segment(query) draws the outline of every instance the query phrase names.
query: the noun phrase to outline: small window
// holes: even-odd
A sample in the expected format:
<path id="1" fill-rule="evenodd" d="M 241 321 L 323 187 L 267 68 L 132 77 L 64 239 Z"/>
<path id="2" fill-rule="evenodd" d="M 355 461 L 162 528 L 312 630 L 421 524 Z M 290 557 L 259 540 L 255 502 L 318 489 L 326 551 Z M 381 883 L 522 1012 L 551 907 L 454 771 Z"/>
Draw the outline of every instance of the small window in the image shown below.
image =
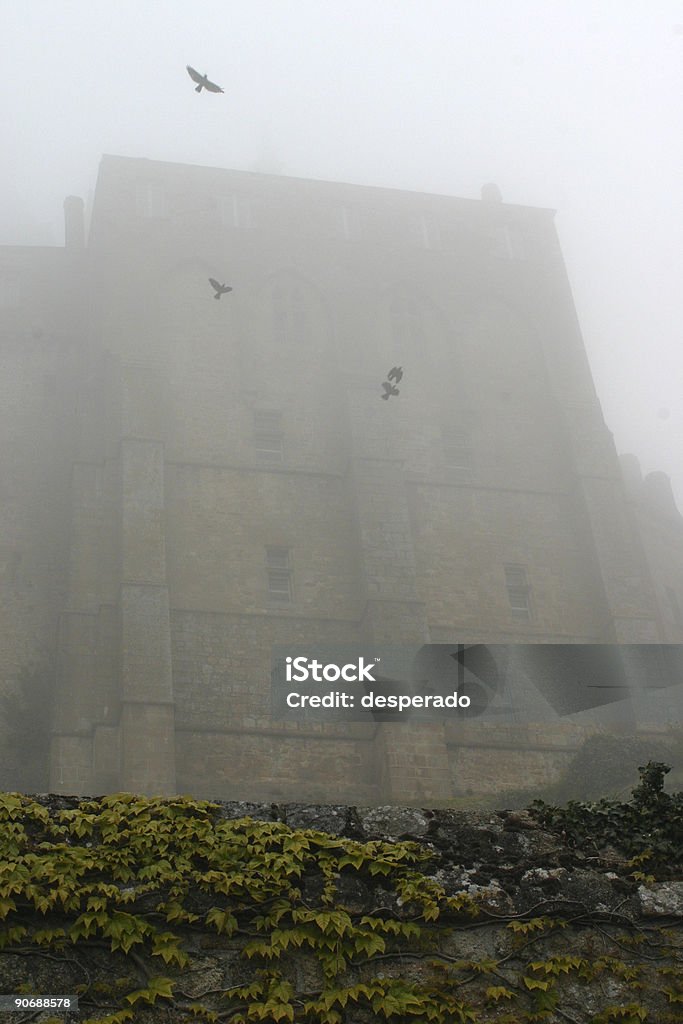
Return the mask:
<path id="1" fill-rule="evenodd" d="M 507 593 L 512 616 L 521 620 L 530 620 L 531 616 L 530 590 L 525 569 L 517 565 L 506 565 L 504 568 Z"/>
<path id="2" fill-rule="evenodd" d="M 396 352 L 402 355 L 409 354 L 419 349 L 423 341 L 424 328 L 422 307 L 414 300 L 405 297 L 393 301 L 391 312 L 392 333 Z"/>
<path id="3" fill-rule="evenodd" d="M 451 428 L 443 429 L 443 450 L 444 464 L 448 469 L 461 470 L 472 470 L 472 445 L 470 432 L 466 430 Z"/>
<path id="4" fill-rule="evenodd" d="M 8 574 L 11 586 L 16 587 L 20 585 L 21 579 L 22 553 L 15 550 L 10 556 L 8 563 Z"/>
<path id="5" fill-rule="evenodd" d="M 268 580 L 268 591 L 270 600 L 284 603 L 291 602 L 292 596 L 290 553 L 288 548 L 280 547 L 266 547 L 266 565 Z"/>
<path id="6" fill-rule="evenodd" d="M 251 228 L 253 219 L 252 214 L 252 205 L 249 199 L 241 195 L 233 194 L 232 195 L 221 197 L 220 204 L 220 210 L 222 223 L 226 226 L 242 230 L 247 230 Z"/>
<path id="7" fill-rule="evenodd" d="M 494 256 L 508 260 L 525 260 L 528 256 L 526 240 L 523 232 L 518 225 L 505 224 L 494 227 L 491 233 L 491 251 Z"/>
<path id="8" fill-rule="evenodd" d="M 441 248 L 441 238 L 439 226 L 431 216 L 423 214 L 418 217 L 416 221 L 416 229 L 417 243 L 421 248 L 429 250 L 436 250 Z"/>
<path id="9" fill-rule="evenodd" d="M 12 270 L 0 270 L 0 308 L 7 309 L 14 309 L 18 307 L 20 303 L 20 281 L 19 274 Z"/>
<path id="10" fill-rule="evenodd" d="M 347 240 L 352 237 L 352 232 L 351 215 L 347 206 L 340 206 L 335 208 L 334 214 L 335 232 L 337 235 Z"/>
<path id="11" fill-rule="evenodd" d="M 666 586 L 665 590 L 671 614 L 672 620 L 677 626 L 683 626 L 683 615 L 676 591 L 672 587 Z"/>
<path id="12" fill-rule="evenodd" d="M 154 184 L 148 183 L 138 183 L 136 190 L 136 211 L 138 216 L 150 219 L 158 219 L 165 218 L 168 214 L 168 205 L 166 193 L 162 188 Z"/>
<path id="13" fill-rule="evenodd" d="M 259 459 L 269 462 L 282 462 L 284 451 L 282 426 L 281 421 L 281 413 L 276 411 L 255 411 L 254 416 L 254 448 Z"/>
<path id="14" fill-rule="evenodd" d="M 297 287 L 289 287 L 279 286 L 273 289 L 273 322 L 276 341 L 283 344 L 291 342 L 299 342 L 305 339 L 307 332 L 307 319 L 303 291 Z"/>

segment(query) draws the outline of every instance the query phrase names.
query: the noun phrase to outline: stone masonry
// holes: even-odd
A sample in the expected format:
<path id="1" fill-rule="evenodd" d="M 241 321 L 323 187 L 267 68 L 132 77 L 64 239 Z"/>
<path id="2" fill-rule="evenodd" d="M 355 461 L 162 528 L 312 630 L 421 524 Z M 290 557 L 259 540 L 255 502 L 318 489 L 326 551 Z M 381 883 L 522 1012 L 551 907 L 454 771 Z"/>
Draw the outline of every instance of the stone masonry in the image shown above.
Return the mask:
<path id="1" fill-rule="evenodd" d="M 493 744 L 485 731 L 380 723 L 302 724 L 275 721 L 270 714 L 271 650 L 274 644 L 443 643 L 683 643 L 683 527 L 663 474 L 642 480 L 630 462 L 623 473 L 592 380 L 550 211 L 503 204 L 490 192 L 480 201 L 105 156 L 101 165 L 86 241 L 79 200 L 68 200 L 66 249 L 1 249 L 0 592 L 3 687 L 14 687 L 23 667 L 42 658 L 57 668 L 51 787 L 62 794 L 127 790 L 230 798 L 429 803 L 490 786 L 514 764 L 509 785 L 525 785 L 527 773 L 557 775 L 586 734 L 584 725 L 558 722 L 554 735 L 521 734 Z M 392 364 L 405 366 L 400 398 L 380 402 L 380 384 Z M 272 593 L 268 559 L 283 558 L 289 599 Z M 224 278 L 234 291 L 214 302 L 207 277 Z M 512 607 L 510 572 L 523 582 L 525 608 Z"/>

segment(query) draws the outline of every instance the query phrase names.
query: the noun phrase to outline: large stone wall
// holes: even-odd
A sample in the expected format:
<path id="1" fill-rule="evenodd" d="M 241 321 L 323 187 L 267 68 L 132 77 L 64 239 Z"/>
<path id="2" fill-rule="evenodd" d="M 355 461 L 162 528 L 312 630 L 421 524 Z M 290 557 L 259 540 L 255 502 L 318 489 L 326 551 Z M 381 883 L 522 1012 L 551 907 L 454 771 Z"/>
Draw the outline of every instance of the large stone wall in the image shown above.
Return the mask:
<path id="1" fill-rule="evenodd" d="M 100 802 L 41 795 L 36 803 L 0 794 L 0 813 L 17 844 L 11 862 L 0 862 L 5 873 L 39 855 L 49 863 L 54 842 L 62 863 L 60 904 L 48 895 L 41 915 L 23 895 L 5 901 L 4 941 L 0 953 L 0 991 L 32 998 L 48 995 L 79 995 L 79 1014 L 30 1011 L 32 1021 L 156 1021 L 286 1019 L 315 1024 L 360 1024 L 380 1020 L 529 1024 L 608 1024 L 612 1021 L 674 1024 L 683 994 L 682 958 L 683 888 L 679 863 L 653 869 L 628 857 L 628 835 L 620 833 L 615 845 L 597 831 L 588 852 L 526 811 L 481 813 L 379 806 L 234 803 L 205 806 L 179 801 L 143 801 L 126 794 Z M 37 878 L 32 897 L 43 901 L 44 879 Z M 127 846 L 139 850 L 131 870 L 127 866 Z M 60 943 L 60 929 L 75 929 L 66 946 Z M 281 889 L 268 889 L 271 878 L 281 877 Z M 73 888 L 74 865 L 84 894 Z M 83 859 L 110 866 L 89 870 Z"/>
<path id="2" fill-rule="evenodd" d="M 0 251 L 0 273 L 16 273 L 20 286 L 14 306 L 1 308 L 0 507 L 0 668 L 3 689 L 15 687 L 22 668 L 43 656 L 58 675 L 53 744 L 53 788 L 83 792 L 127 786 L 148 791 L 186 789 L 229 797 L 245 772 L 294 798 L 304 784 L 317 799 L 421 799 L 393 735 L 374 743 L 345 729 L 307 736 L 298 756 L 290 733 L 269 719 L 270 652 L 275 643 L 590 643 L 683 640 L 669 591 L 683 599 L 683 543 L 678 513 L 628 505 L 586 358 L 549 210 L 107 157 L 101 165 L 87 249 Z M 468 769 L 455 738 L 442 738 L 427 756 L 410 728 L 400 741 L 432 761 L 431 800 L 487 782 L 487 745 Z M 254 451 L 254 412 L 282 413 L 283 462 L 267 466 Z M 293 599 L 286 607 L 269 600 L 265 556 L 267 545 L 290 549 Z M 528 574 L 531 616 L 527 622 L 511 614 L 504 565 L 522 565 Z M 466 431 L 472 465 L 448 468 L 443 445 L 449 430 Z M 560 737 L 555 759 L 546 746 L 528 757 L 530 772 L 559 772 L 567 757 Z M 400 400 L 379 401 L 379 383 L 394 362 L 406 364 Z M 499 245 L 501 229 L 524 239 L 524 258 L 513 258 Z M 216 303 L 207 276 L 225 276 L 235 290 Z M 139 201 L 149 188 L 161 197 L 153 217 Z M 350 232 L 338 231 L 340 210 Z"/>

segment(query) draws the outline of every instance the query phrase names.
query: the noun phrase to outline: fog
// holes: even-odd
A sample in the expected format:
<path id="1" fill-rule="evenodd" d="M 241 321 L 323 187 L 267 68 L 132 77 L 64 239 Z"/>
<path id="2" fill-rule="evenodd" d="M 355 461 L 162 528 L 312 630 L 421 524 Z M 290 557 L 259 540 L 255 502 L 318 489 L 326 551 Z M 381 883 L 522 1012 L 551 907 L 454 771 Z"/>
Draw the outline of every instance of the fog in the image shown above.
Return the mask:
<path id="1" fill-rule="evenodd" d="M 671 474 L 679 506 L 683 508 L 683 354 L 681 325 L 683 136 L 679 112 L 683 87 L 683 5 L 663 0 L 649 8 L 641 0 L 602 2 L 383 0 L 319 0 L 183 3 L 178 1 L 31 0 L 2 4 L 4 60 L 1 244 L 63 244 L 62 203 L 67 194 L 90 195 L 102 153 L 234 168 L 281 169 L 285 174 L 477 198 L 483 182 L 497 181 L 506 202 L 557 208 L 557 224 L 603 412 L 619 449 L 639 455 L 644 472 L 660 468 Z M 196 94 L 184 68 L 189 63 L 223 87 L 225 95 Z"/>

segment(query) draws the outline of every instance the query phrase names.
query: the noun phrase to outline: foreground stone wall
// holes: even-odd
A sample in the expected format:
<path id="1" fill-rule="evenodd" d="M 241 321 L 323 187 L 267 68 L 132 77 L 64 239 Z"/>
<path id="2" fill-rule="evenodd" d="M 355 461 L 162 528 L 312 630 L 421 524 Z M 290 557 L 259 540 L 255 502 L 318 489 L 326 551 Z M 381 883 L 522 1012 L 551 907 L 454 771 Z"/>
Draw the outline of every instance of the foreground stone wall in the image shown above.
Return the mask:
<path id="1" fill-rule="evenodd" d="M 482 813 L 406 808 L 147 801 L 124 794 L 93 802 L 62 796 L 23 797 L 0 795 L 4 839 L 0 841 L 3 921 L 0 925 L 0 993 L 79 994 L 79 1014 L 26 1013 L 20 1020 L 89 1022 L 223 1020 L 294 1020 L 314 1024 L 353 1024 L 376 1020 L 572 1024 L 670 1024 L 677 1020 L 683 996 L 682 958 L 683 876 L 679 862 L 650 875 L 596 835 L 593 852 L 581 851 L 526 811 Z M 18 865 L 36 865 L 40 839 L 49 832 L 62 874 L 48 883 L 36 873 L 35 890 L 6 882 Z M 70 864 L 84 861 L 83 896 L 69 894 Z M 59 888 L 39 914 L 40 888 Z M 68 924 L 71 941 L 61 946 L 57 932 Z M 132 870 L 125 869 L 127 849 L 138 850 Z M 108 857 L 110 877 L 91 868 Z M 283 886 L 267 890 L 279 870 Z"/>

